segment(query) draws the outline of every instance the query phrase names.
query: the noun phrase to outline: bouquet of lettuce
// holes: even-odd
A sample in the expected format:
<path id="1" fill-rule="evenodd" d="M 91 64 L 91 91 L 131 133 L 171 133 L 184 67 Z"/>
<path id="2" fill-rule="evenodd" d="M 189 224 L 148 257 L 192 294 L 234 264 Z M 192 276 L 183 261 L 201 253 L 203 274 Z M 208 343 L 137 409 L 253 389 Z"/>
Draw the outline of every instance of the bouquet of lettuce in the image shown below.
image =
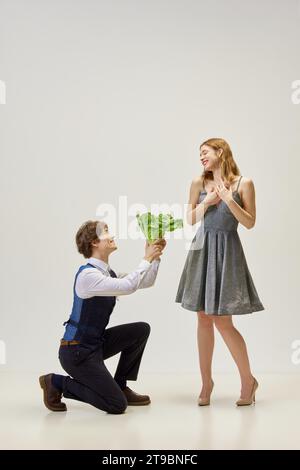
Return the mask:
<path id="1" fill-rule="evenodd" d="M 136 216 L 139 226 L 144 234 L 149 243 L 152 243 L 156 240 L 164 237 L 165 232 L 167 231 L 171 232 L 179 228 L 183 227 L 183 219 L 176 219 L 170 214 L 164 214 L 160 213 L 158 216 L 152 215 L 150 211 L 141 215 L 137 214 Z"/>

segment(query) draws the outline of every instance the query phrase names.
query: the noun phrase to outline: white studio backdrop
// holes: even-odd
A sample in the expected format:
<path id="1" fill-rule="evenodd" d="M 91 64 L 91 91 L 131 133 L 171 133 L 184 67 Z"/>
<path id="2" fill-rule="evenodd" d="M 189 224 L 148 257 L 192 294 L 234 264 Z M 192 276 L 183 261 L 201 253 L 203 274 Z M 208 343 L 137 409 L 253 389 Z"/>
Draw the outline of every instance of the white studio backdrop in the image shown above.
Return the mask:
<path id="1" fill-rule="evenodd" d="M 1 250 L 1 305 L 0 334 L 2 357 L 0 371 L 35 370 L 45 373 L 59 369 L 57 354 L 59 340 L 63 333 L 62 323 L 68 318 L 72 304 L 73 278 L 78 266 L 84 261 L 76 251 L 74 236 L 81 223 L 96 216 L 98 205 L 109 203 L 119 210 L 119 196 L 127 196 L 128 205 L 139 203 L 150 209 L 150 204 L 187 204 L 190 181 L 202 172 L 198 149 L 199 142 L 211 137 L 223 137 L 229 142 L 242 175 L 253 179 L 256 190 L 257 222 L 252 230 L 238 227 L 249 268 L 266 310 L 234 319 L 246 340 L 254 371 L 300 372 L 300 365 L 293 358 L 293 344 L 300 339 L 299 281 L 299 133 L 300 111 L 295 89 L 300 78 L 299 51 L 300 29 L 299 1 L 179 0 L 140 1 L 64 0 L 0 0 L 0 79 L 2 84 L 0 156 Z M 111 316 L 111 325 L 141 320 L 150 322 L 152 329 L 141 368 L 142 373 L 174 373 L 197 372 L 196 315 L 175 303 L 176 290 L 187 253 L 185 240 L 171 236 L 163 256 L 155 287 L 121 298 Z M 111 257 L 110 264 L 114 270 L 131 271 L 144 255 L 144 240 L 121 239 L 117 241 L 119 248 Z M 214 370 L 229 372 L 235 367 L 224 344 L 217 335 Z M 125 219 L 133 221 L 132 215 L 125 213 Z"/>

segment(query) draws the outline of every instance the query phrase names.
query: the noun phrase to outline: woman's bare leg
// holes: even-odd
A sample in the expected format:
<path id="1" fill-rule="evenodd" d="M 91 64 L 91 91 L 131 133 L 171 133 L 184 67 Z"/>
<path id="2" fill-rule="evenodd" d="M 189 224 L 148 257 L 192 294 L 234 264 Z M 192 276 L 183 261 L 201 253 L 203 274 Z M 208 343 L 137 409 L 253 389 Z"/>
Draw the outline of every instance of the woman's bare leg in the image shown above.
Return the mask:
<path id="1" fill-rule="evenodd" d="M 242 336 L 232 323 L 232 315 L 214 317 L 214 322 L 216 327 L 220 333 L 232 356 L 238 368 L 241 379 L 241 398 L 248 398 L 251 393 L 254 379 L 251 370 L 247 350 L 246 344 Z"/>
<path id="2" fill-rule="evenodd" d="M 214 324 L 212 318 L 206 314 L 202 311 L 198 311 L 198 316 L 197 341 L 198 342 L 199 360 L 200 369 L 202 380 L 202 389 L 200 393 L 200 397 L 203 398 L 207 397 L 211 393 L 212 375 L 212 361 L 214 345 Z"/>

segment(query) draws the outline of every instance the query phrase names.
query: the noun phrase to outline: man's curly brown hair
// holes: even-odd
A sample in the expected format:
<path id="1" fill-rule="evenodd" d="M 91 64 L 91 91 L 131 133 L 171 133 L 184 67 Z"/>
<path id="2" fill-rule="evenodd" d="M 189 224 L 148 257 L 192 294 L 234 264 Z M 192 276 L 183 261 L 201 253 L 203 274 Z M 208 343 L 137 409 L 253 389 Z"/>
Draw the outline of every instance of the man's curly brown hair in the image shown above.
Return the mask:
<path id="1" fill-rule="evenodd" d="M 92 255 L 92 248 L 91 243 L 99 239 L 97 232 L 97 226 L 99 223 L 99 221 L 94 221 L 90 220 L 82 224 L 76 234 L 76 243 L 78 251 L 86 258 L 90 258 Z"/>

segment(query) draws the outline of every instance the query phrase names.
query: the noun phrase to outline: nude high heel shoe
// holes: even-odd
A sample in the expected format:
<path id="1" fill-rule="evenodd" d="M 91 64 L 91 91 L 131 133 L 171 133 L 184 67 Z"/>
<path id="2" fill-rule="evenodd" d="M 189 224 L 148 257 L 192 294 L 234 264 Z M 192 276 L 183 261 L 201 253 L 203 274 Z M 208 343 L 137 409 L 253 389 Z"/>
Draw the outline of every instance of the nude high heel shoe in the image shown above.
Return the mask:
<path id="1" fill-rule="evenodd" d="M 212 379 L 212 384 L 211 391 L 208 397 L 202 398 L 198 397 L 198 406 L 205 406 L 210 405 L 210 396 L 212 392 L 214 385 L 214 383 Z"/>
<path id="2" fill-rule="evenodd" d="M 254 377 L 254 381 L 250 397 L 248 398 L 250 399 L 240 399 L 236 401 L 236 405 L 238 406 L 242 406 L 251 405 L 253 402 L 255 405 L 255 393 L 259 385 L 256 379 Z"/>

